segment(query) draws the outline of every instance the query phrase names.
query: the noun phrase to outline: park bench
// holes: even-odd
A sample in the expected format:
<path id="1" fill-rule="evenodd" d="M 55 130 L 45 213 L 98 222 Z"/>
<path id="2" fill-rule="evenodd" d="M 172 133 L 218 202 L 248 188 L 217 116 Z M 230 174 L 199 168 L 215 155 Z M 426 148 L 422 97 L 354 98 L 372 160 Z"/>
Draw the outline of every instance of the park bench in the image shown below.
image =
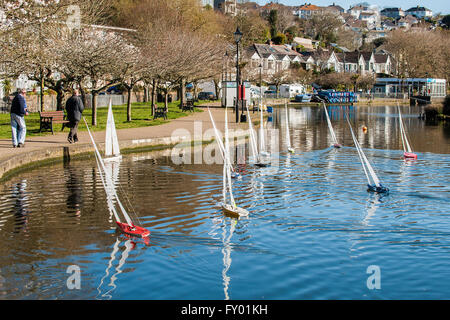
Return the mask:
<path id="1" fill-rule="evenodd" d="M 192 100 L 187 100 L 182 106 L 182 111 L 187 111 L 194 112 L 194 101 Z"/>
<path id="2" fill-rule="evenodd" d="M 166 121 L 167 119 L 167 112 L 165 108 L 166 107 L 157 107 L 156 109 L 155 107 L 154 118 L 152 119 L 158 119 L 156 118 L 161 117 L 165 119 Z"/>
<path id="3" fill-rule="evenodd" d="M 69 122 L 69 121 L 65 119 L 64 111 L 49 111 L 47 112 L 39 112 L 40 118 L 40 128 L 39 133 L 43 130 L 50 130 L 54 135 L 53 124 L 56 123 L 61 123 L 62 127 L 61 131 L 65 129 L 64 128 Z"/>

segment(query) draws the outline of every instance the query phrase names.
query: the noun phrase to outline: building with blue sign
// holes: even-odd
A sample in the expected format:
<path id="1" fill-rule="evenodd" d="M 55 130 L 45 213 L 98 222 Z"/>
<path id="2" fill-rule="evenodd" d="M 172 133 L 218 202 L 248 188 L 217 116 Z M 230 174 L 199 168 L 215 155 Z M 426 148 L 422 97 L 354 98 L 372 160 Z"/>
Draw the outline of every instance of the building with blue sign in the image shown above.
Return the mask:
<path id="1" fill-rule="evenodd" d="M 429 96 L 433 98 L 442 98 L 446 96 L 446 91 L 447 85 L 445 79 L 423 78 L 378 78 L 373 89 L 373 93 L 381 96 L 396 97 L 400 94 L 405 93 L 412 95 L 416 95 Z"/>

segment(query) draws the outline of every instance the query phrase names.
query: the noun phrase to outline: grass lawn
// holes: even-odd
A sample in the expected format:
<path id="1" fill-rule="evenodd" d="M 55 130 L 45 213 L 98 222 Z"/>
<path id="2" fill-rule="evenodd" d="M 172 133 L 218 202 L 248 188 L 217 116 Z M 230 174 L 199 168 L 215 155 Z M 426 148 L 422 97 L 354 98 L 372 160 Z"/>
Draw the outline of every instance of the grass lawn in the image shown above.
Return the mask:
<path id="1" fill-rule="evenodd" d="M 144 127 L 158 125 L 169 122 L 174 119 L 189 115 L 192 112 L 182 112 L 178 106 L 180 101 L 169 103 L 168 120 L 160 118 L 153 120 L 151 113 L 150 103 L 132 103 L 132 121 L 127 123 L 127 112 L 126 105 L 112 106 L 113 110 L 116 127 L 118 129 Z M 83 113 L 92 131 L 100 131 L 105 130 L 106 126 L 108 107 L 101 107 L 97 109 L 97 127 L 91 127 L 91 109 L 85 109 Z M 27 136 L 38 136 L 51 135 L 50 131 L 39 133 L 40 121 L 39 113 L 32 113 L 25 117 L 27 129 Z M 0 139 L 12 138 L 11 137 L 10 113 L 0 114 Z M 54 124 L 54 132 L 60 132 L 62 124 Z M 80 123 L 79 130 L 84 132 L 86 129 L 83 119 Z M 202 112 L 203 110 L 196 108 L 195 112 Z M 158 107 L 164 106 L 164 103 L 158 103 Z M 200 101 L 197 104 L 199 105 L 207 101 Z M 63 131 L 67 133 L 69 129 Z"/>

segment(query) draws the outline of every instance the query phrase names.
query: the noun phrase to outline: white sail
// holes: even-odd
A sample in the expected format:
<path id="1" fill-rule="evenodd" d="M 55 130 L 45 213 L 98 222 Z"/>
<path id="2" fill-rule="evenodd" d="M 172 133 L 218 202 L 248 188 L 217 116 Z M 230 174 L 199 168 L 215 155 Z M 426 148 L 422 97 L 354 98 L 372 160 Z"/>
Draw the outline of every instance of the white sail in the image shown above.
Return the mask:
<path id="1" fill-rule="evenodd" d="M 109 104 L 107 122 L 106 128 L 105 143 L 105 156 L 107 157 L 118 156 L 120 155 L 120 150 L 117 135 L 112 108 L 112 101 L 110 100 Z"/>
<path id="2" fill-rule="evenodd" d="M 112 178 L 107 171 L 105 167 L 104 162 L 100 154 L 96 144 L 89 129 L 89 127 L 85 118 L 83 118 L 83 119 L 85 123 L 92 143 L 94 147 L 95 153 L 98 159 L 98 163 L 100 170 L 101 168 L 100 172 L 103 171 L 105 184 L 104 185 L 105 189 L 105 193 L 106 191 L 108 197 L 114 197 L 115 200 L 119 206 L 126 220 L 129 225 L 133 225 L 132 221 L 122 204 L 119 198 L 115 189 L 116 188 L 106 187 L 105 186 L 112 186 L 113 182 Z"/>
<path id="3" fill-rule="evenodd" d="M 331 136 L 334 144 L 338 144 L 338 143 L 334 130 L 332 126 L 331 121 L 328 114 L 325 103 L 323 103 L 323 105 L 325 112 L 328 125 Z"/>
<path id="4" fill-rule="evenodd" d="M 260 112 L 260 140 L 259 154 L 261 154 L 265 152 L 265 141 L 264 134 L 263 117 L 263 109 L 261 105 Z"/>
<path id="5" fill-rule="evenodd" d="M 218 142 L 220 153 L 221 151 L 222 158 L 225 162 L 225 148 L 223 143 L 222 138 L 215 124 L 215 122 L 212 115 L 210 110 L 208 106 L 208 110 L 211 121 L 212 122 L 216 138 L 217 144 Z"/>
<path id="6" fill-rule="evenodd" d="M 226 195 L 227 188 L 228 190 L 230 199 L 232 207 L 236 207 L 236 206 L 232 192 L 231 168 L 230 156 L 229 151 L 229 147 L 228 126 L 228 114 L 226 106 L 225 109 L 225 151 L 224 172 L 225 176 L 224 183 L 224 194 Z M 226 203 L 226 197 L 224 198 L 225 202 L 223 203 Z"/>
<path id="7" fill-rule="evenodd" d="M 291 147 L 290 135 L 289 128 L 289 124 L 288 113 L 287 104 L 285 101 L 285 106 L 286 122 L 286 138 L 287 148 L 290 149 Z"/>
<path id="8" fill-rule="evenodd" d="M 412 149 L 409 143 L 404 126 L 402 116 L 400 111 L 400 107 L 398 106 L 399 119 L 399 123 L 402 141 L 404 151 L 407 152 L 412 153 Z"/>
<path id="9" fill-rule="evenodd" d="M 249 142 L 250 146 L 250 150 L 251 156 L 256 162 L 256 156 L 258 152 L 257 144 L 255 134 L 253 127 L 251 118 L 250 114 L 247 103 L 246 105 L 248 118 L 249 124 L 250 138 Z"/>
<path id="10" fill-rule="evenodd" d="M 365 173 L 369 184 L 371 184 L 371 183 L 370 176 L 377 187 L 381 186 L 380 182 L 374 170 L 370 164 L 361 147 L 357 139 L 356 138 L 349 120 L 347 115 L 347 121 L 349 125 L 353 140 L 362 164 Z"/>

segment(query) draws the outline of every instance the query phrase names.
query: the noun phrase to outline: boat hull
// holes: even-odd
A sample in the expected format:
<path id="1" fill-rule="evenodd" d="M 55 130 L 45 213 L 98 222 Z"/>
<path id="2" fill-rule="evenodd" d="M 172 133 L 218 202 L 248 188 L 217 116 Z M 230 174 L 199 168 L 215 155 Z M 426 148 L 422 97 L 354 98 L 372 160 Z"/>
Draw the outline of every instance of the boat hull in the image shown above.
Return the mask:
<path id="1" fill-rule="evenodd" d="M 222 209 L 225 214 L 239 217 L 244 216 L 248 216 L 249 214 L 250 213 L 246 210 L 242 208 L 238 207 L 234 207 L 228 204 L 222 204 Z"/>
<path id="2" fill-rule="evenodd" d="M 406 159 L 417 159 L 417 155 L 414 153 L 404 152 L 403 157 Z"/>
<path id="3" fill-rule="evenodd" d="M 389 193 L 389 189 L 386 187 L 385 187 L 380 184 L 380 186 L 372 185 L 368 185 L 368 189 L 367 191 L 378 193 Z"/>
<path id="4" fill-rule="evenodd" d="M 150 231 L 142 227 L 136 226 L 131 226 L 128 224 L 120 222 L 116 222 L 118 226 L 118 227 L 123 233 L 134 236 L 144 238 L 148 237 L 150 235 Z"/>

